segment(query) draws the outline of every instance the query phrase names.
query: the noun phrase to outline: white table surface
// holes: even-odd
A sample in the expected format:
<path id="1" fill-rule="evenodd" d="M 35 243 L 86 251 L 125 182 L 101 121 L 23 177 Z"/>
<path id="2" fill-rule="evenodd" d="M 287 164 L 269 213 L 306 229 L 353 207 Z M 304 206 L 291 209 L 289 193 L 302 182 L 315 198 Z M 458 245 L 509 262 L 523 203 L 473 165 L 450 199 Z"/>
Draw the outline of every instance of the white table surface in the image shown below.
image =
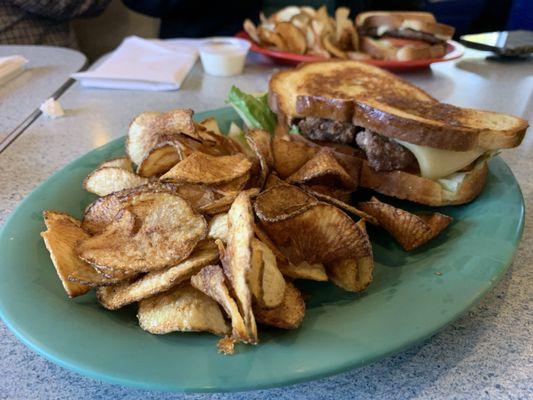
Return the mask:
<path id="1" fill-rule="evenodd" d="M 43 101 L 50 97 L 68 80 L 70 75 L 84 67 L 87 61 L 86 57 L 78 51 L 66 48 L 46 46 L 12 45 L 0 45 L 0 57 L 19 55 L 23 56 L 29 60 L 25 67 L 23 72 L 8 82 L 0 86 L 0 141 L 12 131 L 37 109 Z"/>
<path id="2" fill-rule="evenodd" d="M 533 228 L 531 224 L 533 215 L 533 132 L 529 132 L 520 148 L 505 153 L 503 157 L 511 167 L 521 185 L 526 204 L 526 224 L 522 241 L 512 265 L 502 280 L 480 304 L 425 343 L 365 367 L 316 381 L 284 388 L 236 394 L 188 395 L 142 391 L 94 381 L 50 363 L 26 348 L 0 322 L 0 398 L 101 399 L 164 399 L 179 398 L 254 399 L 258 398 L 303 399 L 315 398 L 334 399 L 362 398 L 421 399 L 459 398 L 466 399 L 524 399 L 533 397 L 533 343 L 532 330 Z M 177 92 L 137 92 L 85 89 L 75 84 L 60 99 L 67 112 L 66 117 L 56 120 L 46 120 L 41 115 L 0 157 L 0 225 L 23 197 L 52 173 L 90 150 L 126 133 L 129 122 L 138 113 L 148 110 L 167 110 L 178 107 L 190 107 L 198 111 L 221 107 L 232 83 L 250 92 L 265 90 L 273 67 L 263 59 L 254 58 L 248 62 L 244 75 L 234 78 L 217 78 L 204 75 L 199 64 Z M 512 113 L 533 121 L 533 62 L 505 63 L 486 61 L 484 52 L 469 51 L 458 61 L 434 65 L 431 70 L 401 74 L 404 78 L 417 84 L 441 100 L 459 105 Z"/>

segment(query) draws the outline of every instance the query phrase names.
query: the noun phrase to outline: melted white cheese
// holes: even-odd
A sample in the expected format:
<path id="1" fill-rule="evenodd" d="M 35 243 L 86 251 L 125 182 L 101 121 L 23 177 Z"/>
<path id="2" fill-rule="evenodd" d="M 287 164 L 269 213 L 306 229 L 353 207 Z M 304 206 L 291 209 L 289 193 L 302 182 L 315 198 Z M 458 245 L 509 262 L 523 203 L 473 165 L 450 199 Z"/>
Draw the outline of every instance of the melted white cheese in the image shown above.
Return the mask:
<path id="1" fill-rule="evenodd" d="M 411 151 L 417 160 L 419 165 L 421 176 L 425 178 L 436 180 L 443 178 L 462 169 L 470 164 L 485 152 L 485 150 L 479 149 L 464 151 L 455 151 L 438 149 L 424 146 L 415 145 L 404 141 L 396 140 L 397 142 Z"/>
<path id="2" fill-rule="evenodd" d="M 456 192 L 463 182 L 466 176 L 466 172 L 459 172 L 438 180 L 437 182 L 446 190 L 452 192 Z"/>
<path id="3" fill-rule="evenodd" d="M 385 25 L 381 25 L 377 27 L 376 34 L 379 37 L 383 35 L 390 30 L 390 27 Z"/>

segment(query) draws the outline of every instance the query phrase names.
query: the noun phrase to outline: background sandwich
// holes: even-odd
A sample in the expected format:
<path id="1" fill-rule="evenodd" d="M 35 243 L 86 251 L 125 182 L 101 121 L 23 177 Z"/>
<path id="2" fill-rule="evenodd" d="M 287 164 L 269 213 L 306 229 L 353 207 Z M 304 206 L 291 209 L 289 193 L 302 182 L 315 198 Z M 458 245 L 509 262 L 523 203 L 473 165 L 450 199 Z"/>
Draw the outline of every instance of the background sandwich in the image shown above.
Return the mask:
<path id="1" fill-rule="evenodd" d="M 444 56 L 446 51 L 446 41 L 452 38 L 455 29 L 451 26 L 439 23 L 431 13 L 423 12 L 397 12 L 375 11 L 362 13 L 357 16 L 355 22 L 360 40 L 360 50 L 378 59 L 405 61 L 420 59 L 440 57 Z"/>
<path id="2" fill-rule="evenodd" d="M 307 139 L 355 148 L 363 160 L 359 184 L 384 194 L 433 206 L 465 203 L 475 198 L 484 187 L 487 173 L 486 161 L 501 149 L 515 147 L 520 144 L 528 126 L 526 120 L 506 114 L 458 107 L 440 102 L 422 90 L 390 73 L 376 67 L 354 61 L 330 61 L 302 65 L 296 69 L 274 73 L 269 85 L 269 106 L 277 113 L 279 122 L 289 130 L 298 132 Z"/>

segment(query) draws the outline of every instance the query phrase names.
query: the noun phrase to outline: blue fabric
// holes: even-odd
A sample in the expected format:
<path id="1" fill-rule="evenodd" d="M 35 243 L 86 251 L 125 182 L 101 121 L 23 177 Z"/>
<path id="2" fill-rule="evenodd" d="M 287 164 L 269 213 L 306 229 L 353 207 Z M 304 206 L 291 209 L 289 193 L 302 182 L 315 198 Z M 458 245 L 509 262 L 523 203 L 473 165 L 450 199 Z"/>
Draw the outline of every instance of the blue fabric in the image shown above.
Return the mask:
<path id="1" fill-rule="evenodd" d="M 516 30 L 518 29 L 533 30 L 533 0 L 515 0 L 512 5 L 507 25 L 507 30 Z"/>

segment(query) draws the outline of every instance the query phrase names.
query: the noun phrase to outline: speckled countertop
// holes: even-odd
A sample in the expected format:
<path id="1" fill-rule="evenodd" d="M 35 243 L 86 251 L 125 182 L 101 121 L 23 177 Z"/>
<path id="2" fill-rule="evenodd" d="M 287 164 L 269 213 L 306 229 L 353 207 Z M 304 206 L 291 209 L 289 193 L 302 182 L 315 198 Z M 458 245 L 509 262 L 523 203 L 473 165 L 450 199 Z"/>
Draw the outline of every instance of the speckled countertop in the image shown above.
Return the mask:
<path id="1" fill-rule="evenodd" d="M 70 49 L 48 46 L 6 45 L 0 45 L 0 57 L 15 55 L 24 56 L 28 61 L 22 73 L 0 87 L 0 141 L 38 108 L 40 104 L 48 98 L 67 81 L 69 76 L 85 66 L 87 59 L 81 52 Z"/>
<path id="2" fill-rule="evenodd" d="M 278 389 L 232 394 L 178 394 L 142 391 L 95 381 L 64 369 L 41 358 L 23 345 L 0 322 L 0 399 L 181 399 L 252 399 L 267 398 L 290 399 L 374 399 L 378 398 L 397 399 L 524 399 L 533 398 L 533 337 L 532 333 L 533 259 L 533 133 L 529 132 L 520 148 L 504 153 L 503 157 L 511 167 L 521 186 L 526 204 L 526 223 L 523 238 L 513 263 L 499 284 L 472 310 L 424 343 L 415 347 L 365 367 L 316 381 Z M 124 134 L 132 117 L 145 110 L 165 110 L 186 105 L 199 111 L 220 107 L 231 85 L 236 84 L 248 91 L 264 91 L 273 67 L 265 60 L 252 58 L 247 65 L 244 75 L 237 78 L 217 78 L 203 75 L 198 64 L 180 91 L 160 93 L 90 90 L 74 85 L 62 96 L 61 101 L 68 114 L 64 118 L 52 121 L 40 117 L 0 157 L 0 224 L 4 221 L 19 201 L 52 173 L 86 152 Z M 520 115 L 533 124 L 533 62 L 504 63 L 485 60 L 485 52 L 468 51 L 459 61 L 434 65 L 431 70 L 401 74 L 404 78 L 414 82 L 441 100 L 459 105 L 483 108 Z"/>

